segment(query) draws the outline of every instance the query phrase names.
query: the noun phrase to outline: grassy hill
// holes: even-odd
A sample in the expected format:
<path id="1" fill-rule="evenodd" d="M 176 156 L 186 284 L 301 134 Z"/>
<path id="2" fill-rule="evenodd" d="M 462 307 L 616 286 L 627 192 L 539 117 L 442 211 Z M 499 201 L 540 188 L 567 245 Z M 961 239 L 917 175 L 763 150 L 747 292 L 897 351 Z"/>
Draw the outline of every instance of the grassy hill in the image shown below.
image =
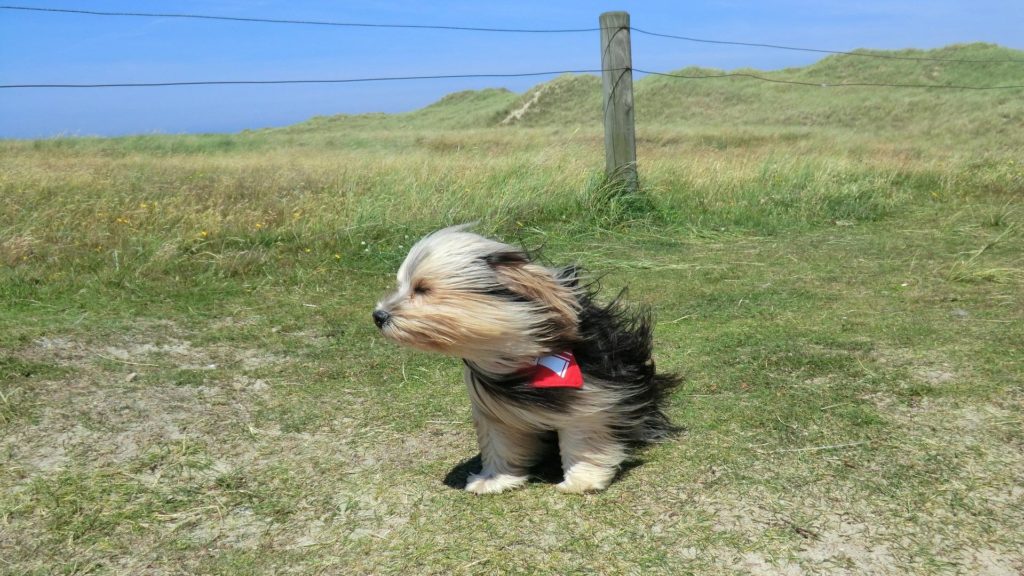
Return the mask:
<path id="1" fill-rule="evenodd" d="M 477 128 L 497 125 L 503 118 L 506 110 L 513 105 L 520 97 L 505 88 L 492 88 L 481 90 L 470 90 L 453 93 L 424 108 L 408 114 L 380 114 L 320 116 L 295 126 L 296 128 L 315 131 L 340 126 L 349 129 L 359 126 L 370 128 L 379 127 L 443 128 L 452 129 Z"/>
<path id="2" fill-rule="evenodd" d="M 689 79 L 648 76 L 635 81 L 635 96 L 638 125 L 645 128 L 670 127 L 688 130 L 734 126 L 746 129 L 825 128 L 908 133 L 959 140 L 984 135 L 1006 146 L 1024 134 L 1024 90 L 965 90 L 865 87 L 813 87 L 771 83 L 747 77 Z M 601 81 L 593 75 L 566 75 L 536 86 L 522 95 L 494 89 L 455 93 L 421 110 L 397 115 L 341 116 L 316 118 L 293 128 L 299 130 L 364 127 L 408 127 L 444 129 L 483 128 L 509 124 L 533 127 L 572 126 L 601 127 Z M 857 51 L 891 58 L 871 58 L 849 55 L 831 55 L 809 66 L 767 72 L 749 69 L 732 70 L 771 79 L 827 84 L 868 83 L 991 86 L 1009 85 L 1024 86 L 1024 52 L 989 44 L 953 45 L 933 50 Z M 723 70 L 688 67 L 672 72 L 681 76 L 712 76 L 727 73 Z M 953 60 L 1007 60 L 995 63 L 902 60 L 897 58 L 931 58 Z"/>

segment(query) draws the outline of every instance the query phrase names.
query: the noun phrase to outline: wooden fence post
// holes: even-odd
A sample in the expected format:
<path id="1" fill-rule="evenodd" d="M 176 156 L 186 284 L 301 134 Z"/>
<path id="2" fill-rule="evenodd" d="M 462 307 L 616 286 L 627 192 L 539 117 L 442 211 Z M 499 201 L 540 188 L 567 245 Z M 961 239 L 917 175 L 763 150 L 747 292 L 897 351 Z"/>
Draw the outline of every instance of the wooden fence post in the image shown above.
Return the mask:
<path id="1" fill-rule="evenodd" d="M 630 32 L 629 14 L 625 12 L 607 12 L 600 15 L 601 39 L 601 59 L 602 67 L 606 165 L 606 177 L 621 182 L 627 192 L 632 193 L 637 190 L 637 180 Z"/>

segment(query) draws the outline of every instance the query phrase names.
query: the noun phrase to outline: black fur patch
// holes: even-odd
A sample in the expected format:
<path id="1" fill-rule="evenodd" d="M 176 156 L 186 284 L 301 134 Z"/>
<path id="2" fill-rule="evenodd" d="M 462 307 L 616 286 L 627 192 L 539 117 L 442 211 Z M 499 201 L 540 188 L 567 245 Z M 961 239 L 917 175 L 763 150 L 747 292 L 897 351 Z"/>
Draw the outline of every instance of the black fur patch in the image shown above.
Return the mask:
<path id="1" fill-rule="evenodd" d="M 669 394 L 681 381 L 676 374 L 657 374 L 652 356 L 653 327 L 650 309 L 644 306 L 628 306 L 621 301 L 624 291 L 609 303 L 602 306 L 593 302 L 599 287 L 593 284 L 587 287 L 582 297 L 579 329 L 581 342 L 572 348 L 585 376 L 596 377 L 623 395 L 622 405 L 632 407 L 624 412 L 616 431 L 624 441 L 641 444 L 668 438 L 677 431 L 662 410 Z"/>

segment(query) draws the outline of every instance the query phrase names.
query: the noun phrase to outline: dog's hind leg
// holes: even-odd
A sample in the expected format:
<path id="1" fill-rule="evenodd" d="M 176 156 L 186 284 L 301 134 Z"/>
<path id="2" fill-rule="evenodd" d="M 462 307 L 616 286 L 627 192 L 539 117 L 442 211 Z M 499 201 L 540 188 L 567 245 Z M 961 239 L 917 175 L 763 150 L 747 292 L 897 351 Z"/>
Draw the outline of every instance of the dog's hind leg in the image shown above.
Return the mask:
<path id="1" fill-rule="evenodd" d="M 474 409 L 474 418 L 483 465 L 481 472 L 469 476 L 465 489 L 470 492 L 481 494 L 497 493 L 520 487 L 526 483 L 529 477 L 528 470 L 542 452 L 541 439 L 536 431 L 518 429 L 492 419 Z"/>
<path id="2" fill-rule="evenodd" d="M 601 425 L 595 424 L 562 428 L 558 430 L 559 444 L 564 475 L 564 480 L 555 486 L 558 490 L 568 493 L 579 493 L 603 490 L 610 484 L 626 456 L 625 448 L 608 429 Z"/>

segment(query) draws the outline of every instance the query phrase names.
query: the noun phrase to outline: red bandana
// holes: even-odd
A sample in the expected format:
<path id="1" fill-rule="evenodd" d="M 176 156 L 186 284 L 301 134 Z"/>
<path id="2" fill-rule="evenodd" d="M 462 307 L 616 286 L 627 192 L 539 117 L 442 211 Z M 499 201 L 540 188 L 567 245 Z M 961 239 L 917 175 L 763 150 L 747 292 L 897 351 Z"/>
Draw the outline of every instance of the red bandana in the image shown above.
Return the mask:
<path id="1" fill-rule="evenodd" d="M 581 370 L 572 352 L 566 351 L 554 355 L 541 357 L 536 360 L 536 365 L 530 383 L 530 388 L 574 388 L 578 389 L 583 387 L 583 379 Z"/>

